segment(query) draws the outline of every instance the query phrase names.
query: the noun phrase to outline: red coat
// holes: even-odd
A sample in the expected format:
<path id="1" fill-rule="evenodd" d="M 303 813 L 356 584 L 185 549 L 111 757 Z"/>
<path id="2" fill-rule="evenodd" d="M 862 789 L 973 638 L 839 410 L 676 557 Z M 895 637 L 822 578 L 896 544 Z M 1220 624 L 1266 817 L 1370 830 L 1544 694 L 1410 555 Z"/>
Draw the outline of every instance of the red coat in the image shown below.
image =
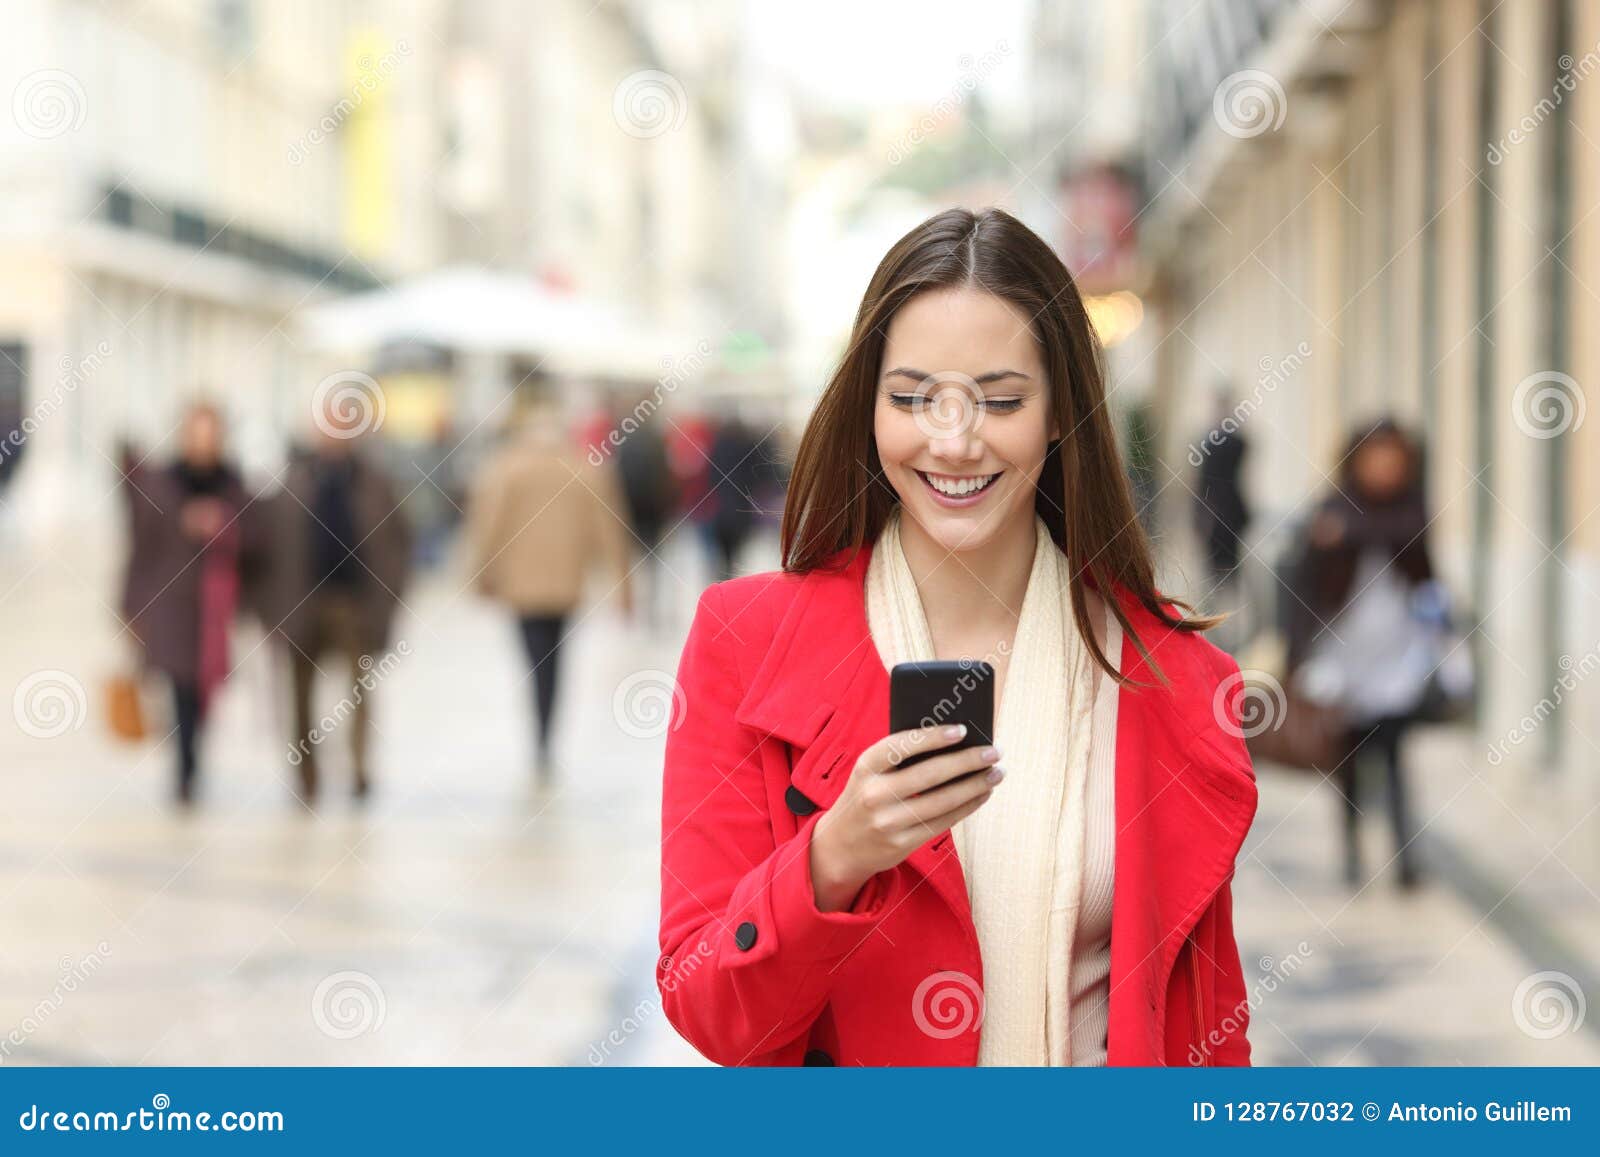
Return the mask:
<path id="1" fill-rule="evenodd" d="M 869 634 L 863 593 L 870 543 L 842 572 L 768 573 L 719 582 L 703 593 L 678 669 L 679 711 L 668 737 L 664 780 L 659 988 L 669 1020 L 705 1057 L 723 1064 L 975 1065 L 982 1018 L 961 1013 L 982 986 L 982 964 L 962 871 L 947 832 L 922 845 L 897 867 L 874 877 L 848 912 L 818 911 L 809 877 L 809 841 L 817 820 L 840 793 L 860 752 L 887 734 L 889 677 Z M 1215 719 L 1212 701 L 1237 664 L 1199 635 L 1173 631 L 1126 596 L 1122 605 L 1171 683 L 1170 689 L 1122 689 L 1117 714 L 1114 885 L 1108 1045 L 1109 1065 L 1249 1064 L 1246 991 L 1232 925 L 1230 883 L 1237 853 L 1256 811 L 1256 786 L 1244 742 Z M 1154 681 L 1131 639 L 1124 639 L 1122 672 L 1140 681 Z"/>

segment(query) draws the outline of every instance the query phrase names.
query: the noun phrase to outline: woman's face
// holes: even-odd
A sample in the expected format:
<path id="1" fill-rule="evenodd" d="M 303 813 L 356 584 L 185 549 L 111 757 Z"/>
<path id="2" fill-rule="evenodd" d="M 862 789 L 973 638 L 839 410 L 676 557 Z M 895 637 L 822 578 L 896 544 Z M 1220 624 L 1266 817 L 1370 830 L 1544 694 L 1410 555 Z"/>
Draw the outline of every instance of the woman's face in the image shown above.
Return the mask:
<path id="1" fill-rule="evenodd" d="M 1407 451 L 1397 440 L 1387 437 L 1377 437 L 1365 443 L 1357 453 L 1354 462 L 1354 470 L 1358 484 L 1367 495 L 1380 500 L 1389 499 L 1403 491 L 1409 480 L 1410 460 Z"/>
<path id="2" fill-rule="evenodd" d="M 974 287 L 931 290 L 912 298 L 893 316 L 887 331 L 874 412 L 875 441 L 885 475 L 899 496 L 904 514 L 951 553 L 981 549 L 1016 519 L 1033 520 L 1036 489 L 1049 441 L 1060 437 L 1030 319 L 1007 301 Z"/>

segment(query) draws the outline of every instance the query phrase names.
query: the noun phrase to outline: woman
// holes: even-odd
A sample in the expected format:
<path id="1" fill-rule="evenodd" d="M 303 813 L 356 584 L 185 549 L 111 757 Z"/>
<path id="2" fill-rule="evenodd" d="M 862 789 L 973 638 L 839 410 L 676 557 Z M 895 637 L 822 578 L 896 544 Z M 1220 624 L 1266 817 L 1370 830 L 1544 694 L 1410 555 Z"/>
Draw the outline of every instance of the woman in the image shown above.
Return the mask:
<path id="1" fill-rule="evenodd" d="M 179 458 L 161 469 L 149 468 L 125 449 L 122 470 L 130 521 L 130 552 L 121 605 L 124 622 L 142 649 L 144 666 L 163 672 L 172 684 L 178 752 L 176 798 L 181 805 L 193 802 L 199 738 L 215 693 L 228 672 L 227 638 L 236 607 L 244 532 L 240 516 L 248 502 L 238 471 L 223 459 L 223 420 L 220 411 L 206 402 L 188 408 L 181 426 Z"/>
<path id="2" fill-rule="evenodd" d="M 703 593 L 678 672 L 681 708 L 665 752 L 660 987 L 671 1022 L 706 1056 L 724 1064 L 1248 1064 L 1247 1000 L 1232 927 L 1229 879 L 1257 797 L 1229 686 L 1237 667 L 1196 633 L 1211 624 L 1157 591 L 1106 411 L 1097 344 L 1072 279 L 1048 246 L 1005 212 L 948 210 L 926 221 L 893 246 L 869 284 L 847 353 L 816 408 L 797 452 L 782 527 L 783 571 L 720 582 Z M 949 745 L 931 729 L 887 735 L 889 668 L 901 661 L 981 657 L 996 668 L 996 750 L 944 751 L 900 771 L 895 765 L 911 748 Z"/>
<path id="3" fill-rule="evenodd" d="M 1339 706 L 1347 729 L 1346 744 L 1350 752 L 1338 765 L 1345 802 L 1344 833 L 1345 878 L 1354 887 L 1364 884 L 1359 841 L 1358 781 L 1362 765 L 1381 763 L 1387 776 L 1399 886 L 1412 889 L 1420 882 L 1401 756 L 1403 735 L 1415 720 L 1437 660 L 1437 631 L 1415 608 L 1417 588 L 1432 582 L 1434 573 L 1425 533 L 1429 522 L 1422 487 L 1421 450 L 1417 443 L 1390 420 L 1383 419 L 1353 435 L 1342 458 L 1338 485 L 1312 516 L 1301 561 L 1290 633 L 1289 670 L 1309 697 Z"/>

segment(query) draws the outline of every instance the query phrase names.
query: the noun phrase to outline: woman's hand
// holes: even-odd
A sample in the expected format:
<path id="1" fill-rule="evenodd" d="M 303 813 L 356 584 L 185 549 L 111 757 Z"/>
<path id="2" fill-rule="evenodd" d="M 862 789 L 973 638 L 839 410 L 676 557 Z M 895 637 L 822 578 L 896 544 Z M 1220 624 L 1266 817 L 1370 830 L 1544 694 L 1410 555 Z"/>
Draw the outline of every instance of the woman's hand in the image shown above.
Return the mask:
<path id="1" fill-rule="evenodd" d="M 994 747 L 969 748 L 928 757 L 904 769 L 900 763 L 921 751 L 948 746 L 966 733 L 963 724 L 950 729 L 934 726 L 893 733 L 863 751 L 836 803 L 818 821 L 812 835 L 810 869 L 817 906 L 822 912 L 848 909 L 863 885 L 877 873 L 896 866 L 915 850 L 982 806 L 1005 773 L 996 765 L 1001 753 Z M 981 772 L 957 784 L 949 781 L 973 771 Z"/>

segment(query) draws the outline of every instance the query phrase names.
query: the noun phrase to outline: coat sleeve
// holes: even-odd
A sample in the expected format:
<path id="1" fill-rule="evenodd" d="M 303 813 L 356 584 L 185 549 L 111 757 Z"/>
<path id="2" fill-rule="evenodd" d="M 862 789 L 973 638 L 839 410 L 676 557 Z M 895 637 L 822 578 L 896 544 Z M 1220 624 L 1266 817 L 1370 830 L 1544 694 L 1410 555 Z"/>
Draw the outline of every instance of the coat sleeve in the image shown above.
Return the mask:
<path id="1" fill-rule="evenodd" d="M 1215 937 L 1217 976 L 1215 987 L 1216 1005 L 1216 1030 L 1219 1042 L 1212 1053 L 1217 1066 L 1250 1066 L 1251 1050 L 1247 1036 L 1250 1008 L 1233 924 L 1230 880 L 1220 891 L 1215 901 L 1216 928 Z"/>
<path id="2" fill-rule="evenodd" d="M 737 658 L 739 623 L 729 621 L 716 585 L 702 594 L 679 666 L 677 687 L 681 692 L 681 723 L 668 733 L 662 815 L 662 905 L 657 983 L 669 1021 L 708 1059 L 727 1065 L 780 1063 L 780 1050 L 802 1037 L 826 1004 L 834 971 L 897 903 L 904 884 L 900 872 L 881 873 L 868 882 L 849 911 L 823 912 L 816 907 L 809 865 L 811 835 L 824 812 L 813 813 L 792 837 L 777 839 L 763 781 L 759 735 L 733 718 L 742 693 Z"/>

